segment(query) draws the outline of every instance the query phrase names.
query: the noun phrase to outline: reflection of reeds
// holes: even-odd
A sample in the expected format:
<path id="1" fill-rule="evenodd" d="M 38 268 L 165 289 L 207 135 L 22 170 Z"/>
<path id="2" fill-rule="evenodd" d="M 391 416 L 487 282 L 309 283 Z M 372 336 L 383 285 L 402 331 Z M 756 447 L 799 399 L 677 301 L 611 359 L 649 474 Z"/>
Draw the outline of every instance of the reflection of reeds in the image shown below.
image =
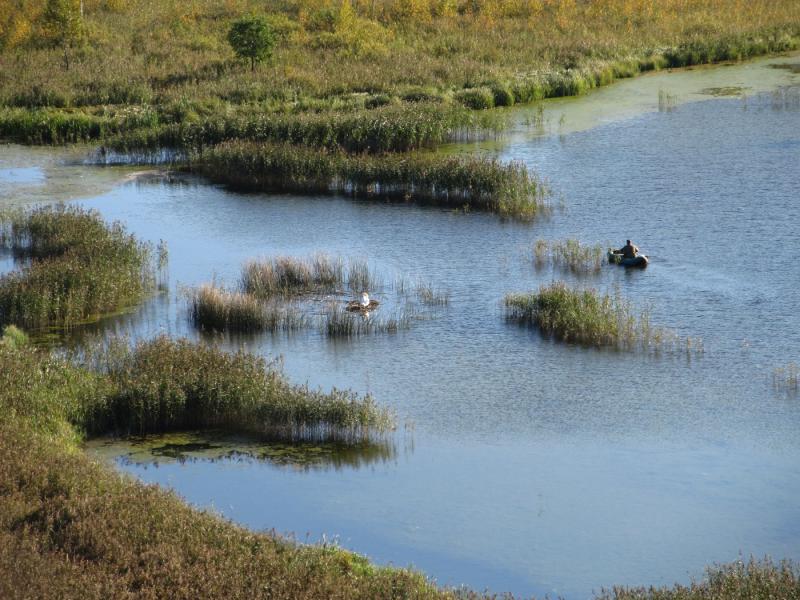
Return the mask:
<path id="1" fill-rule="evenodd" d="M 262 437 L 211 431 L 161 434 L 157 436 L 134 437 L 118 442 L 111 440 L 92 442 L 91 446 L 102 449 L 103 454 L 118 454 L 125 452 L 123 459 L 127 464 L 142 464 L 170 462 L 223 461 L 263 461 L 305 470 L 321 470 L 351 468 L 355 469 L 394 459 L 397 451 L 392 439 L 380 437 L 348 444 L 339 442 L 324 442 L 269 440 Z"/>
<path id="2" fill-rule="evenodd" d="M 407 312 L 403 312 L 399 316 L 381 317 L 375 317 L 373 312 L 349 312 L 340 303 L 329 303 L 324 310 L 321 322 L 322 331 L 329 337 L 354 337 L 371 334 L 382 333 L 394 333 L 402 329 L 409 329 L 412 316 Z"/>
<path id="3" fill-rule="evenodd" d="M 778 367 L 773 370 L 773 385 L 777 391 L 784 391 L 791 394 L 797 394 L 800 389 L 800 366 L 794 362 L 790 362 L 784 367 Z"/>
<path id="4" fill-rule="evenodd" d="M 280 305 L 274 302 L 265 302 L 250 294 L 228 291 L 213 284 L 205 284 L 189 293 L 190 316 L 193 322 L 200 327 L 221 331 L 252 332 L 262 331 L 297 330 L 307 325 L 307 319 L 299 310 L 288 304 Z"/>
<path id="5" fill-rule="evenodd" d="M 618 293 L 613 296 L 599 293 L 595 290 L 570 288 L 563 282 L 558 282 L 543 287 L 536 293 L 509 294 L 504 298 L 508 317 L 516 321 L 532 323 L 544 332 L 561 340 L 591 346 L 608 346 L 623 350 L 643 349 L 662 350 L 679 350 L 703 352 L 702 341 L 691 338 L 682 338 L 671 330 L 652 327 L 649 310 L 645 309 L 637 316 L 631 303 L 621 297 Z"/>
<path id="6" fill-rule="evenodd" d="M 577 274 L 583 273 L 596 272 L 601 269 L 605 252 L 602 245 L 598 244 L 592 245 L 586 245 L 575 239 L 546 241 L 538 239 L 533 248 L 533 260 L 538 269 L 549 263 Z"/>

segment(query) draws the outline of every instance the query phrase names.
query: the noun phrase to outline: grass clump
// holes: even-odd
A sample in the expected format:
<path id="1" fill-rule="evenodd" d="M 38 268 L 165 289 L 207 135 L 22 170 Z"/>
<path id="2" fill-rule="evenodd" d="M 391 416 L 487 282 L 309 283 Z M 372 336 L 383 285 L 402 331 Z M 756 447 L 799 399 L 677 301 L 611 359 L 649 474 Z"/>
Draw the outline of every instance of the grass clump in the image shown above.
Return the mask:
<path id="1" fill-rule="evenodd" d="M 428 306 L 448 306 L 450 297 L 449 292 L 438 287 L 434 283 L 426 281 L 418 280 L 414 287 L 415 292 L 417 297 L 422 304 Z"/>
<path id="2" fill-rule="evenodd" d="M 509 319 L 533 324 L 546 334 L 566 342 L 572 342 L 588 346 L 616 348 L 620 350 L 649 349 L 657 350 L 683 348 L 702 352 L 702 342 L 688 338 L 681 340 L 673 331 L 651 327 L 649 311 L 644 310 L 637 316 L 630 302 L 617 295 L 600 294 L 597 290 L 572 288 L 562 281 L 541 287 L 537 293 L 519 293 L 507 295 L 504 301 Z"/>
<path id="3" fill-rule="evenodd" d="M 243 267 L 240 280 L 241 291 L 259 298 L 268 298 L 279 295 L 287 296 L 313 292 L 334 291 L 344 284 L 345 278 L 344 261 L 338 257 L 330 257 L 324 254 L 317 254 L 309 258 L 275 257 L 249 261 Z"/>
<path id="4" fill-rule="evenodd" d="M 69 327 L 92 318 L 135 304 L 154 289 L 155 273 L 150 245 L 140 242 L 119 223 L 107 225 L 96 212 L 77 207 L 58 205 L 3 215 L 0 241 L 26 261 L 21 268 L 0 277 L 0 324 L 13 324 L 31 329 L 39 329 L 50 326 Z"/>
<path id="5" fill-rule="evenodd" d="M 762 560 L 751 559 L 747 562 L 741 560 L 730 564 L 713 566 L 706 569 L 706 576 L 703 580 L 684 585 L 677 584 L 672 587 L 631 588 L 619 586 L 609 590 L 604 590 L 596 596 L 597 600 L 713 600 L 724 599 L 729 600 L 764 599 L 778 598 L 787 599 L 800 597 L 800 572 L 797 565 L 789 561 L 775 562 L 768 558 Z"/>
<path id="6" fill-rule="evenodd" d="M 29 336 L 24 331 L 13 325 L 8 325 L 3 330 L 2 338 L 0 336 L 0 344 L 13 349 L 18 349 L 26 346 L 30 343 Z"/>
<path id="7" fill-rule="evenodd" d="M 260 144 L 233 141 L 221 144 L 208 150 L 194 160 L 192 168 L 214 180 L 236 186 L 263 191 L 341 193 L 361 197 L 377 197 L 409 200 L 454 208 L 468 207 L 492 211 L 510 217 L 531 218 L 547 209 L 547 188 L 520 163 L 503 164 L 495 159 L 475 156 L 461 157 L 422 153 L 371 155 L 355 155 L 321 149 L 288 145 Z"/>
<path id="8" fill-rule="evenodd" d="M 306 318 L 297 310 L 290 306 L 280 306 L 274 303 L 266 303 L 252 294 L 234 291 L 228 291 L 214 284 L 206 284 L 189 292 L 189 312 L 191 321 L 197 326 L 208 330 L 242 332 L 287 331 L 300 329 L 306 325 Z"/>
<path id="9" fill-rule="evenodd" d="M 368 312 L 349 312 L 341 303 L 329 303 L 324 309 L 321 324 L 322 332 L 329 337 L 356 337 L 381 333 L 393 333 L 410 328 L 412 316 L 408 313 L 403 313 L 398 316 L 394 316 L 379 318 Z"/>
<path id="10" fill-rule="evenodd" d="M 592 245 L 586 245 L 575 239 L 568 239 L 564 240 L 537 240 L 533 248 L 533 260 L 537 268 L 542 268 L 547 264 L 551 264 L 577 274 L 597 272 L 602 268 L 604 258 L 606 253 L 602 245 L 598 244 Z"/>

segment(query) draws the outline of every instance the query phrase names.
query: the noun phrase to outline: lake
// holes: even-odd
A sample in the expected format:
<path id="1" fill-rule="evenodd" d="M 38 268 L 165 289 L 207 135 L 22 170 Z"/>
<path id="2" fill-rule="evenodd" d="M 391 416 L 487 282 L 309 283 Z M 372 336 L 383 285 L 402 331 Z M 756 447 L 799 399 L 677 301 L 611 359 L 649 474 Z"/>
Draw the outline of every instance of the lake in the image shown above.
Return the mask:
<path id="1" fill-rule="evenodd" d="M 234 193 L 192 177 L 160 173 L 131 177 L 131 169 L 83 165 L 80 151 L 0 147 L 0 191 L 8 203 L 68 197 L 122 222 L 141 238 L 169 243 L 168 290 L 126 314 L 77 330 L 67 342 L 79 343 L 87 333 L 200 337 L 188 318 L 184 289 L 213 280 L 235 285 L 242 262 L 258 256 L 328 254 L 367 259 L 385 283 L 373 295 L 391 301 L 399 279 L 431 282 L 449 293 L 449 304 L 431 310 L 398 333 L 332 340 L 315 329 L 287 334 L 213 337 L 219 343 L 282 358 L 292 381 L 369 393 L 397 414 L 398 429 L 380 451 L 336 459 L 336 452 L 300 462 L 277 451 L 262 459 L 198 452 L 156 453 L 111 441 L 92 442 L 89 449 L 143 480 L 172 487 L 193 504 L 210 508 L 251 528 L 291 533 L 300 541 L 334 541 L 379 563 L 418 568 L 441 584 L 578 599 L 611 585 L 669 585 L 702 576 L 704 565 L 750 556 L 800 559 L 800 398 L 774 386 L 773 371 L 800 360 L 800 200 L 800 74 L 770 65 L 798 63 L 798 55 L 735 66 L 651 75 L 626 81 L 581 98 L 547 103 L 538 122 L 529 107 L 516 110 L 511 134 L 499 142 L 455 147 L 522 161 L 548 180 L 564 207 L 533 223 L 508 222 L 491 215 L 326 196 L 308 197 Z M 702 340 L 704 352 L 625 353 L 558 343 L 505 320 L 502 299 L 507 292 L 533 290 L 557 278 L 621 294 L 651 311 L 653 323 Z M 536 269 L 530 257 L 535 240 L 567 238 L 619 247 L 630 237 L 652 260 L 646 271 L 606 266 L 597 274 L 579 277 L 552 267 Z"/>

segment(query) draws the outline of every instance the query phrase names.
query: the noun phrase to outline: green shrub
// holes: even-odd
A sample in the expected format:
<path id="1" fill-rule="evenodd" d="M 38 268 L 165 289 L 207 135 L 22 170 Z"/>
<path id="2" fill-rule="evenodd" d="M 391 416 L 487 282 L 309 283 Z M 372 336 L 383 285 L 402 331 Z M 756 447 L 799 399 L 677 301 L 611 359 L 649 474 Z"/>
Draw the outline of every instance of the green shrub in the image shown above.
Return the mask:
<path id="1" fill-rule="evenodd" d="M 494 94 L 490 88 L 480 87 L 482 88 L 470 88 L 458 91 L 455 95 L 455 99 L 466 107 L 475 110 L 479 110 L 488 109 L 494 107 Z"/>

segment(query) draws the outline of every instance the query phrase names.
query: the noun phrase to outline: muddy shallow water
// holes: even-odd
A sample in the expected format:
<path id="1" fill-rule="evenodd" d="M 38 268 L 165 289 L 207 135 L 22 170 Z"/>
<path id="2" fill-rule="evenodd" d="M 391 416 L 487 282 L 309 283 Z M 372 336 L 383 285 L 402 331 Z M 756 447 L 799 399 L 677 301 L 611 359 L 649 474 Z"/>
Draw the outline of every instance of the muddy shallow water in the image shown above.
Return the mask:
<path id="1" fill-rule="evenodd" d="M 98 442 L 91 449 L 145 480 L 171 486 L 193 503 L 210 507 L 253 528 L 293 532 L 299 540 L 332 539 L 383 564 L 414 565 L 441 583 L 517 593 L 585 598 L 600 587 L 618 584 L 661 585 L 701 576 L 704 565 L 753 555 L 800 559 L 800 398 L 773 388 L 772 370 L 800 360 L 800 241 L 800 87 L 782 87 L 800 78 L 789 69 L 770 69 L 760 60 L 761 70 L 780 79 L 768 90 L 742 97 L 708 94 L 705 102 L 661 103 L 648 77 L 619 84 L 641 92 L 655 109 L 626 112 L 554 135 L 520 131 L 492 149 L 506 159 L 522 160 L 550 180 L 566 208 L 530 225 L 502 221 L 491 215 L 325 197 L 241 195 L 187 177 L 143 177 L 98 194 L 89 188 L 80 202 L 124 223 L 139 236 L 170 245 L 169 290 L 129 313 L 83 329 L 75 339 L 88 332 L 199 336 L 188 321 L 181 287 L 216 279 L 234 283 L 243 260 L 260 255 L 305 255 L 317 251 L 368 259 L 387 284 L 375 294 L 389 296 L 398 277 L 429 280 L 450 292 L 450 304 L 398 334 L 332 341 L 318 332 L 221 338 L 222 343 L 282 357 L 292 380 L 371 393 L 397 413 L 399 428 L 382 451 L 336 460 L 334 451 L 308 448 L 319 460 L 274 447 L 244 459 L 225 450 L 209 457 L 198 439 L 162 440 L 151 449 Z M 505 292 L 531 290 L 556 278 L 577 279 L 553 269 L 536 270 L 529 259 L 534 240 L 568 238 L 621 245 L 630 236 L 653 261 L 647 270 L 635 272 L 609 266 L 581 281 L 604 290 L 616 288 L 640 306 L 650 305 L 654 323 L 703 340 L 704 352 L 637 355 L 558 344 L 505 321 L 500 303 Z M 0 158 L 12 156 L 19 185 L 35 186 L 39 151 L 8 147 Z M 743 87 L 736 71 L 747 66 L 707 70 L 694 89 Z M 100 185 L 129 171 L 70 167 Z"/>

